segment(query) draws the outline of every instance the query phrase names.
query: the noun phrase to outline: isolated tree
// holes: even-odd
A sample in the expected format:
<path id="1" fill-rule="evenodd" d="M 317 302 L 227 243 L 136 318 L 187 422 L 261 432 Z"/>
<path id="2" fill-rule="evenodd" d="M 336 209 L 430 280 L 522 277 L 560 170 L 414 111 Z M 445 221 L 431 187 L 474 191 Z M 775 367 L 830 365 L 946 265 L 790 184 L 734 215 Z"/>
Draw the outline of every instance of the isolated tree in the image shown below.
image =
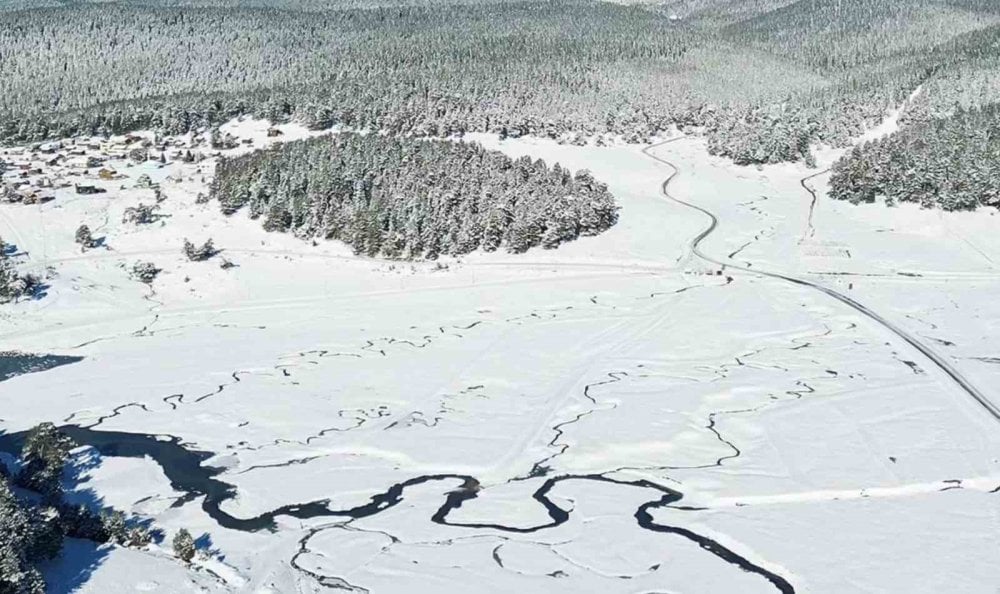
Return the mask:
<path id="1" fill-rule="evenodd" d="M 161 271 L 154 263 L 141 261 L 134 263 L 130 270 L 130 274 L 132 277 L 140 282 L 147 284 L 152 284 Z"/>
<path id="2" fill-rule="evenodd" d="M 75 242 L 80 245 L 84 250 L 96 247 L 97 243 L 93 237 L 91 231 L 87 225 L 82 225 L 76 230 L 75 237 Z"/>
<path id="3" fill-rule="evenodd" d="M 186 563 L 190 563 L 194 558 L 196 551 L 195 543 L 193 537 L 187 529 L 181 528 L 174 537 L 172 543 L 173 552 L 177 557 Z"/>

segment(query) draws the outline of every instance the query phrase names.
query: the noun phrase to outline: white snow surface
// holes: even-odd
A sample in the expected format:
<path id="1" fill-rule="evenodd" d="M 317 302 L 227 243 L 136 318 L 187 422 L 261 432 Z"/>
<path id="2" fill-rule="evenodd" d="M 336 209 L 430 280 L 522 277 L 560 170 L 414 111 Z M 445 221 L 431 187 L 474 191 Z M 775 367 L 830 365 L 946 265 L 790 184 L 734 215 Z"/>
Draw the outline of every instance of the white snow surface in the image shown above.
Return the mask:
<path id="1" fill-rule="evenodd" d="M 691 255 L 691 241 L 709 224 L 706 215 L 665 198 L 659 190 L 672 169 L 633 146 L 574 147 L 541 140 L 474 136 L 487 147 L 590 171 L 608 184 L 622 207 L 620 223 L 602 235 L 520 255 L 480 253 L 433 262 L 390 262 L 357 257 L 341 244 L 266 233 L 243 213 L 225 218 L 214 203 L 196 204 L 214 163 L 116 166 L 128 179 L 106 183 L 108 193 L 81 197 L 64 188 L 45 205 L 0 205 L 0 236 L 18 246 L 25 268 L 54 271 L 44 298 L 0 307 L 0 349 L 84 356 L 81 362 L 0 382 L 0 430 L 20 431 L 42 421 L 94 425 L 97 429 L 178 436 L 187 447 L 217 454 L 210 462 L 237 491 L 224 510 L 248 518 L 285 505 L 328 499 L 330 508 L 351 508 L 405 479 L 438 472 L 473 475 L 482 489 L 447 519 L 525 527 L 549 522 L 546 510 L 531 496 L 547 479 L 529 475 L 537 463 L 554 475 L 602 473 L 623 480 L 645 479 L 683 493 L 682 508 L 653 509 L 655 521 L 702 534 L 793 584 L 796 592 L 995 592 L 1000 581 L 1000 424 L 917 350 L 873 321 L 814 289 L 703 263 Z M 180 496 L 154 461 L 108 457 L 95 460 L 77 487 L 108 505 L 149 519 L 169 535 L 182 526 L 211 539 L 211 550 L 188 568 L 158 546 L 141 552 L 74 541 L 48 573 L 55 592 L 318 592 L 337 587 L 374 592 L 774 592 L 776 587 L 676 535 L 643 530 L 632 516 L 662 492 L 584 480 L 561 482 L 550 496 L 571 518 L 559 527 L 527 533 L 443 526 L 430 519 L 459 481 L 430 482 L 407 490 L 400 504 L 363 520 L 281 518 L 276 532 L 221 529 L 194 500 L 172 508 Z M 800 181 L 818 172 L 796 164 L 747 169 L 707 155 L 702 139 L 684 138 L 652 150 L 678 168 L 669 193 L 715 213 L 720 225 L 700 246 L 717 259 L 807 278 L 846 293 L 919 338 L 1000 403 L 1000 236 L 994 211 L 952 213 L 879 205 L 854 206 L 825 198 L 826 174 L 805 182 L 819 192 L 815 207 Z M 152 202 L 152 191 L 130 187 L 139 173 L 148 173 L 166 194 L 161 223 L 138 227 L 119 223 L 125 207 Z M 185 261 L 180 245 L 212 237 L 237 268 Z M 165 270 L 150 289 L 128 277 L 128 266 L 147 259 Z M 84 222 L 110 247 L 80 252 L 72 236 Z M 227 128 L 265 145 L 267 123 L 245 120 Z M 288 124 L 282 141 L 309 134 Z M 837 155 L 826 150 L 820 171 Z"/>

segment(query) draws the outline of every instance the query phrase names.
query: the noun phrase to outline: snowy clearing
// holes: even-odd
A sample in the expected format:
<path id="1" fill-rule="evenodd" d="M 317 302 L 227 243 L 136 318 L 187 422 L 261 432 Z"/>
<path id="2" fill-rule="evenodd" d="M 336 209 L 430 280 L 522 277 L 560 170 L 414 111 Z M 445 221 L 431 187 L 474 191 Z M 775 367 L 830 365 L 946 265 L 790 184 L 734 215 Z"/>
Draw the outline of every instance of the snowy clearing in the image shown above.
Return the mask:
<path id="1" fill-rule="evenodd" d="M 205 479 L 147 458 L 99 457 L 78 487 L 108 505 L 149 518 L 169 535 L 182 526 L 209 539 L 208 554 L 187 569 L 164 550 L 134 551 L 72 542 L 49 576 L 58 589 L 105 593 L 147 591 L 315 592 L 336 588 L 376 592 L 892 592 L 995 592 L 1000 579 L 1000 455 L 998 421 L 939 365 L 876 320 L 813 288 L 753 273 L 760 269 L 808 280 L 849 296 L 920 342 L 995 402 L 1000 367 L 1000 243 L 994 211 L 959 213 L 852 205 L 825 199 L 825 168 L 836 154 L 824 153 L 816 171 L 795 164 L 746 169 L 707 155 L 702 139 L 684 138 L 656 146 L 576 147 L 540 140 L 474 136 L 487 147 L 587 170 L 608 184 L 622 208 L 618 224 L 602 235 L 520 255 L 475 253 L 459 259 L 409 263 L 356 258 L 345 246 L 267 233 L 241 213 L 227 219 L 214 203 L 195 203 L 211 176 L 212 162 L 113 166 L 126 178 L 100 184 L 107 193 L 80 196 L 67 187 L 40 205 L 0 205 L 0 237 L 16 245 L 26 269 L 55 271 L 43 298 L 0 307 L 0 351 L 84 357 L 81 361 L 1 379 L 2 431 L 18 432 L 44 420 L 103 431 L 174 437 L 188 451 L 205 452 L 215 480 L 234 487 L 230 497 L 185 496 L 176 478 Z M 119 223 L 125 208 L 154 199 L 151 190 L 132 187 L 143 172 L 164 192 L 160 221 L 140 226 Z M 236 268 L 186 260 L 180 249 L 186 237 L 197 244 L 211 237 Z M 248 120 L 226 128 L 258 147 L 270 142 L 267 123 Z M 128 277 L 128 268 L 143 259 L 164 269 L 151 288 Z M 245 520 L 273 515 L 275 531 L 223 528 L 219 518 Z M 85 223 L 109 246 L 82 252 L 72 236 Z M 714 214 L 718 226 L 707 236 L 708 216 L 663 195 L 661 186 L 670 175 L 669 195 Z M 306 130 L 288 124 L 281 139 L 306 136 Z M 722 264 L 699 259 L 692 247 Z"/>

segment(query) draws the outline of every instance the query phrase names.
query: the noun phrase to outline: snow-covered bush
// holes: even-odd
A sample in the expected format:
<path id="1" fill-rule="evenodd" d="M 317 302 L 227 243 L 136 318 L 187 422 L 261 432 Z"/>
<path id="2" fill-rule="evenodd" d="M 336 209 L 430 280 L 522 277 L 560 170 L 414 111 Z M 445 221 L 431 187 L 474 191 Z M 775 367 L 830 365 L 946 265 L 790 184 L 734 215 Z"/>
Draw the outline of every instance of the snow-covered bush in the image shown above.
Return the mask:
<path id="1" fill-rule="evenodd" d="M 133 264 L 130 270 L 130 274 L 134 279 L 146 284 L 151 284 L 156 278 L 161 271 L 154 263 L 150 262 L 140 261 Z"/>
<path id="2" fill-rule="evenodd" d="M 154 222 L 160 218 L 156 212 L 159 208 L 158 205 L 150 205 L 140 204 L 135 207 L 127 207 L 123 214 L 122 222 L 134 224 L 148 224 Z"/>
<path id="3" fill-rule="evenodd" d="M 183 250 L 185 255 L 190 261 L 197 262 L 208 260 L 220 252 L 214 246 L 213 241 L 210 237 L 202 246 L 197 246 L 191 242 L 185 239 Z"/>

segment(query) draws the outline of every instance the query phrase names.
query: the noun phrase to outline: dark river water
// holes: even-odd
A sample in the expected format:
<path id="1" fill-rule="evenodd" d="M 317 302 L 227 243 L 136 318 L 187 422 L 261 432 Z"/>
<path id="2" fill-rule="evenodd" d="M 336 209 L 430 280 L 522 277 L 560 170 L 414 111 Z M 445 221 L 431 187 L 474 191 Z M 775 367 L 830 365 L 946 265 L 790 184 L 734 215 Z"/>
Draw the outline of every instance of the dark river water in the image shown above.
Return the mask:
<path id="1" fill-rule="evenodd" d="M 561 508 L 548 496 L 559 483 L 570 481 L 591 481 L 650 491 L 656 497 L 631 513 L 641 529 L 669 534 L 691 541 L 707 552 L 746 572 L 758 575 L 784 594 L 791 594 L 796 590 L 784 578 L 757 565 L 715 541 L 684 528 L 660 524 L 654 520 L 651 510 L 675 504 L 683 498 L 682 493 L 646 480 L 624 480 L 597 474 L 555 476 L 546 479 L 531 497 L 546 510 L 550 520 L 537 525 L 515 526 L 496 523 L 453 523 L 448 520 L 449 513 L 478 496 L 480 482 L 472 476 L 459 474 L 435 474 L 418 476 L 393 485 L 361 505 L 346 509 L 331 509 L 328 499 L 283 506 L 255 517 L 238 518 L 222 510 L 222 504 L 236 495 L 236 487 L 218 478 L 225 470 L 204 464 L 214 453 L 184 447 L 177 437 L 97 430 L 66 424 L 61 430 L 79 444 L 93 447 L 103 456 L 152 459 L 160 466 L 174 489 L 186 494 L 176 505 L 201 498 L 204 511 L 223 528 L 242 531 L 274 530 L 277 516 L 288 516 L 300 519 L 324 517 L 364 518 L 375 515 L 400 503 L 407 488 L 431 482 L 441 482 L 454 485 L 430 520 L 438 524 L 470 529 L 516 533 L 530 533 L 556 527 L 568 521 L 572 511 Z M 15 454 L 20 448 L 26 433 L 0 434 L 0 450 Z M 677 513 L 697 510 L 676 506 Z"/>

